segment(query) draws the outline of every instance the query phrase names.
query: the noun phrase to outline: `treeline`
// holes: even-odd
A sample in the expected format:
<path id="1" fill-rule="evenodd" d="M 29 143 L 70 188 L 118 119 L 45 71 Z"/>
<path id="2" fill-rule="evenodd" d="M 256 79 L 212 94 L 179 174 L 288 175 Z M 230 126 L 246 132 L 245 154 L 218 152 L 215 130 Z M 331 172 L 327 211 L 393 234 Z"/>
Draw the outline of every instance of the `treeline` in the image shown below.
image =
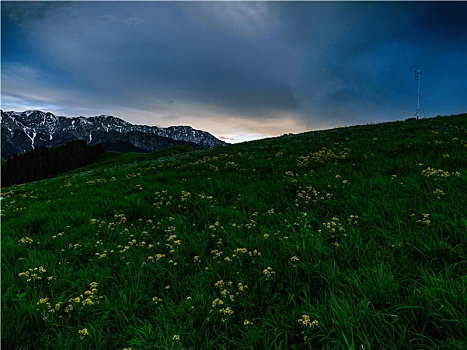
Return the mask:
<path id="1" fill-rule="evenodd" d="M 50 178 L 64 172 L 72 170 L 95 162 L 105 155 L 105 149 L 100 145 L 94 146 L 90 146 L 84 141 L 79 140 L 49 149 L 44 146 L 38 147 L 22 154 L 15 155 L 8 157 L 6 161 L 2 161 L 1 176 L 1 186 L 3 187 Z"/>

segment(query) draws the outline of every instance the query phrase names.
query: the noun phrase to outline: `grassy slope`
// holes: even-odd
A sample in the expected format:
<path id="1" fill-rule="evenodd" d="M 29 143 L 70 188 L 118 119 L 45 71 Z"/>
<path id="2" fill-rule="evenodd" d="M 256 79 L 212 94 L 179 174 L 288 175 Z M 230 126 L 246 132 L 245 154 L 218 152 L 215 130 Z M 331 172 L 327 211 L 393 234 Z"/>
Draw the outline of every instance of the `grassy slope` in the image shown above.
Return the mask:
<path id="1" fill-rule="evenodd" d="M 413 121 L 361 126 L 287 136 L 155 159 L 146 155 L 114 155 L 99 164 L 53 179 L 3 189 L 2 212 L 2 347 L 10 349 L 177 349 L 467 349 L 467 235 L 467 115 Z"/>

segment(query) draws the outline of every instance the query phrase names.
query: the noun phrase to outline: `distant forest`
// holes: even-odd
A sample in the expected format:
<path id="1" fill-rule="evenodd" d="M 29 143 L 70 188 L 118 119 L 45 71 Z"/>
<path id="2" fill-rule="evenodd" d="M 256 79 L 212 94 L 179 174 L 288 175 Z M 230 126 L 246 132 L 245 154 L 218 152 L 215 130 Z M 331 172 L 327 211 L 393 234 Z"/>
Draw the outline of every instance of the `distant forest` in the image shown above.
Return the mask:
<path id="1" fill-rule="evenodd" d="M 89 146 L 85 141 L 79 140 L 49 149 L 44 146 L 38 147 L 21 154 L 19 154 L 8 157 L 6 161 L 2 161 L 1 174 L 1 186 L 3 187 L 50 178 L 64 172 L 72 170 L 95 162 L 104 156 L 105 150 L 101 145 L 93 146 Z"/>

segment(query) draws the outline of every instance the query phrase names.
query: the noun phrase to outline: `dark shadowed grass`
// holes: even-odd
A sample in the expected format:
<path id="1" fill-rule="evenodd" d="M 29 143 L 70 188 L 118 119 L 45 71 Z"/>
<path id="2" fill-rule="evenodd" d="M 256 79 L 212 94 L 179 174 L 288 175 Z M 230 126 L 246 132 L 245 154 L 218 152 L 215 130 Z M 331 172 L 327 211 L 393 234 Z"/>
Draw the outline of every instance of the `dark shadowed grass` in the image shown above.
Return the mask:
<path id="1" fill-rule="evenodd" d="M 9 349 L 328 349 L 467 349 L 467 238 L 467 180 L 467 124 L 465 115 L 412 121 L 361 126 L 279 137 L 202 151 L 178 149 L 152 154 L 109 154 L 101 162 L 56 178 L 2 189 L 2 347 Z"/>

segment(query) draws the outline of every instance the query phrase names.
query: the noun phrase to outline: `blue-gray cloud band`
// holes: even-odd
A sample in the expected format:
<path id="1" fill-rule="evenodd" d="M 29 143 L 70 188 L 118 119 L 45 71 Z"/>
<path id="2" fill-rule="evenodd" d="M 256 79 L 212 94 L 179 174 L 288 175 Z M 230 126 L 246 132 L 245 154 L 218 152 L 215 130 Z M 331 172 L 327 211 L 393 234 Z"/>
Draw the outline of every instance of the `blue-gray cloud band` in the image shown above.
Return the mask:
<path id="1" fill-rule="evenodd" d="M 176 113 L 178 105 L 207 106 L 225 116 L 242 116 L 253 119 L 277 118 L 293 115 L 311 126 L 321 117 L 342 124 L 362 121 L 366 118 L 397 118 L 411 99 L 414 86 L 411 75 L 414 68 L 422 68 L 426 109 L 434 114 L 466 112 L 466 74 L 467 2 L 421 2 L 291 2 L 206 2 L 202 3 L 132 2 L 2 2 L 2 96 L 25 101 L 32 99 L 47 101 L 64 108 L 86 104 L 89 109 L 107 106 L 119 106 L 144 111 L 157 110 L 161 100 Z"/>

